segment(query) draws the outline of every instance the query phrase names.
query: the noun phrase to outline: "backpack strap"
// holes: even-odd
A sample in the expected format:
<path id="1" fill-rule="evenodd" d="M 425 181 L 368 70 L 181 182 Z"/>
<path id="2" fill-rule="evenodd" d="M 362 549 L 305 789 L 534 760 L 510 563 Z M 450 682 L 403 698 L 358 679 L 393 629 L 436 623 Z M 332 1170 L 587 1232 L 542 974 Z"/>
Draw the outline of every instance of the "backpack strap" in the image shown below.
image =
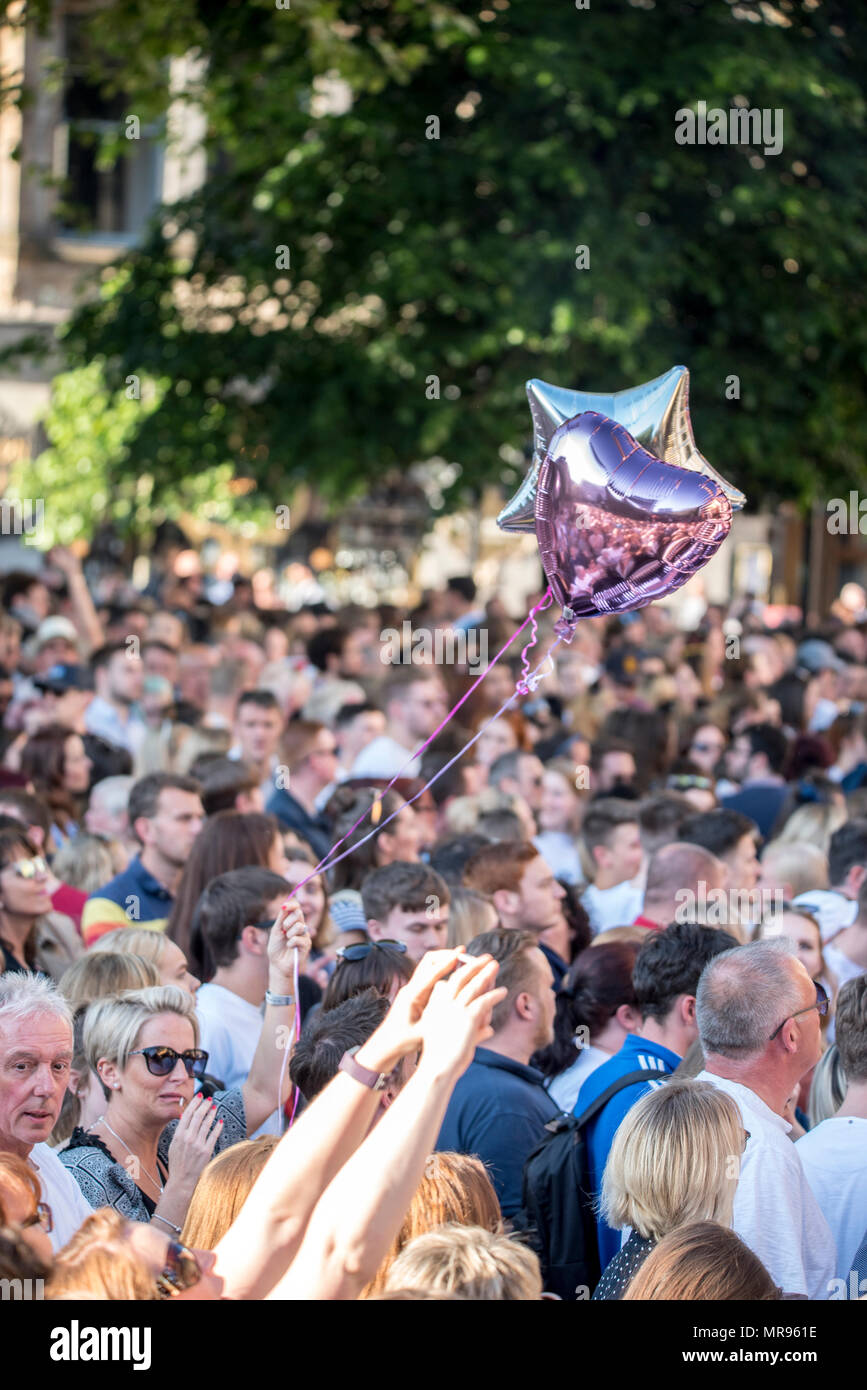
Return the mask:
<path id="1" fill-rule="evenodd" d="M 607 1104 L 611 1098 L 628 1087 L 651 1080 L 669 1076 L 671 1073 L 645 1070 L 631 1072 L 609 1085 L 579 1116 L 575 1117 L 576 1127 L 581 1128 L 594 1119 Z"/>

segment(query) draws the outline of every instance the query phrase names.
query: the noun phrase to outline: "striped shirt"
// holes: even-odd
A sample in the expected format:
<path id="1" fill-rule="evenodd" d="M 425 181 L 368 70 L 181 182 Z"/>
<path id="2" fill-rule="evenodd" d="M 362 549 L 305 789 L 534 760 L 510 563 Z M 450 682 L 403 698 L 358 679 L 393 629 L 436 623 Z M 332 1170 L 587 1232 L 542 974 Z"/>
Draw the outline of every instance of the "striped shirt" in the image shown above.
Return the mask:
<path id="1" fill-rule="evenodd" d="M 82 915 L 82 936 L 86 946 L 90 946 L 102 935 L 121 927 L 141 927 L 164 932 L 174 899 L 167 889 L 144 867 L 139 856 L 135 856 L 125 870 L 91 895 L 85 904 Z"/>

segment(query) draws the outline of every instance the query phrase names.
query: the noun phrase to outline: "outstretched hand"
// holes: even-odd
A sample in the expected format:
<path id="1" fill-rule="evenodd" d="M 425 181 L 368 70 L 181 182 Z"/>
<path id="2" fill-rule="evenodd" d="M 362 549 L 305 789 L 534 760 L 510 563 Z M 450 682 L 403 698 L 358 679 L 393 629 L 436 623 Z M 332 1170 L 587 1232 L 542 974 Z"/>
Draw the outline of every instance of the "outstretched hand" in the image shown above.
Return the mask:
<path id="1" fill-rule="evenodd" d="M 462 1067 L 468 1065 L 474 1047 L 491 1036 L 490 1019 L 492 1010 L 506 994 L 505 990 L 493 988 L 499 964 L 485 955 L 460 966 L 461 949 L 426 952 L 411 978 L 398 993 L 383 1023 L 359 1051 L 358 1062 L 378 1071 L 391 1070 L 404 1055 L 425 1050 L 428 1057 L 446 1056 L 450 1048 L 437 1037 L 441 1029 L 453 1030 L 451 1054 L 455 1065 L 459 1056 L 467 1055 Z"/>
<path id="2" fill-rule="evenodd" d="M 364 1056 L 359 1053 L 359 1061 L 377 1070 L 390 1070 L 402 1057 L 420 1050 L 422 1042 L 421 1019 L 435 985 L 453 970 L 458 959 L 459 949 L 428 951 L 417 966 L 411 978 L 398 992 L 385 1019 L 362 1049 Z"/>
<path id="3" fill-rule="evenodd" d="M 494 1008 L 507 997 L 508 989 L 494 985 L 500 964 L 487 955 L 483 955 L 462 966 L 435 984 L 420 1021 L 422 1049 L 421 1066 L 462 1073 L 471 1062 L 475 1049 L 493 1036 L 491 1018 Z"/>

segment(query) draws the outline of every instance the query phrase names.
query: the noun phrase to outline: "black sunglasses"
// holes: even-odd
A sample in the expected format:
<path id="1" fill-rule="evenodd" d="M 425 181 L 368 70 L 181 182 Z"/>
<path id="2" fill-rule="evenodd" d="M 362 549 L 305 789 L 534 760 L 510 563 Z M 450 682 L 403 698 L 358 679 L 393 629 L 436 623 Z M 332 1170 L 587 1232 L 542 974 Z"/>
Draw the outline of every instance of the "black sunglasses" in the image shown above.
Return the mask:
<path id="1" fill-rule="evenodd" d="M 209 1056 L 208 1052 L 200 1049 L 191 1049 L 181 1053 L 167 1046 L 152 1046 L 131 1052 L 129 1056 L 138 1055 L 144 1056 L 148 1070 L 152 1075 L 164 1077 L 170 1075 L 176 1066 L 178 1059 L 182 1060 L 189 1076 L 199 1078 L 204 1077 Z"/>
<path id="2" fill-rule="evenodd" d="M 816 999 L 814 1003 L 786 1017 L 778 1026 L 770 1036 L 768 1040 L 774 1040 L 786 1022 L 815 1008 L 821 1017 L 827 1015 L 829 1006 L 829 996 L 821 984 L 816 981 Z"/>
<path id="3" fill-rule="evenodd" d="M 193 1251 L 176 1241 L 171 1241 L 168 1247 L 165 1267 L 156 1280 L 156 1285 L 161 1298 L 170 1298 L 198 1283 L 202 1276 L 202 1271 L 197 1258 Z"/>
<path id="4" fill-rule="evenodd" d="M 375 942 L 363 943 L 338 948 L 335 954 L 338 959 L 338 964 L 343 961 L 356 962 L 364 960 L 373 949 L 388 948 L 405 955 L 407 947 L 405 942 L 394 940 L 383 940 Z"/>

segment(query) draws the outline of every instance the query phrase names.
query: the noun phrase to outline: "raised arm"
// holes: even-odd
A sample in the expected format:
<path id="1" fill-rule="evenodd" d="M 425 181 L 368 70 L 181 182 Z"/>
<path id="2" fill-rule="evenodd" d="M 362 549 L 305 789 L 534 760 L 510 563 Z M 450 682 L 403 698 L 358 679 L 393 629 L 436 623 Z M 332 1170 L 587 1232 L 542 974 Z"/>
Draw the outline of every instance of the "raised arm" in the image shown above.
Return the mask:
<path id="1" fill-rule="evenodd" d="M 288 1075 L 287 1052 L 292 1049 L 297 1001 L 289 1005 L 273 1005 L 267 1003 L 258 1043 L 247 1078 L 241 1088 L 244 1101 L 248 1135 L 254 1133 L 276 1109 L 281 1108 L 292 1090 Z M 294 997 L 294 961 L 296 948 L 299 953 L 299 972 L 303 969 L 311 948 L 311 940 L 300 908 L 294 899 L 289 899 L 281 909 L 269 936 L 268 945 L 269 967 L 268 992 L 277 997 Z"/>
<path id="2" fill-rule="evenodd" d="M 74 613 L 75 624 L 89 650 L 94 651 L 104 643 L 105 635 L 85 579 L 80 561 L 74 553 L 65 547 L 56 546 L 48 553 L 48 561 L 51 566 L 62 572 L 67 582 L 69 597 Z"/>
<path id="3" fill-rule="evenodd" d="M 328 1300 L 353 1299 L 372 1278 L 392 1244 L 423 1173 L 426 1160 L 434 1146 L 455 1083 L 471 1061 L 475 1047 L 491 1037 L 490 1016 L 507 992 L 494 986 L 499 964 L 484 955 L 437 984 L 421 1021 L 422 1055 L 415 1073 L 352 1158 L 348 1160 L 319 1200 L 300 1250 L 287 1273 L 271 1294 L 271 1298 Z"/>
<path id="4" fill-rule="evenodd" d="M 311 1215 L 322 1193 L 364 1138 L 377 1112 L 379 1096 L 341 1072 L 332 1080 L 281 1140 L 251 1191 L 239 1215 L 217 1247 L 217 1272 L 223 1277 L 225 1297 L 261 1300 L 283 1275 L 300 1246 Z M 456 951 L 428 952 L 409 981 L 397 995 L 384 1021 L 356 1055 L 359 1063 L 373 1071 L 389 1074 L 403 1057 L 421 1048 L 421 1020 L 435 983 L 454 968 Z"/>

